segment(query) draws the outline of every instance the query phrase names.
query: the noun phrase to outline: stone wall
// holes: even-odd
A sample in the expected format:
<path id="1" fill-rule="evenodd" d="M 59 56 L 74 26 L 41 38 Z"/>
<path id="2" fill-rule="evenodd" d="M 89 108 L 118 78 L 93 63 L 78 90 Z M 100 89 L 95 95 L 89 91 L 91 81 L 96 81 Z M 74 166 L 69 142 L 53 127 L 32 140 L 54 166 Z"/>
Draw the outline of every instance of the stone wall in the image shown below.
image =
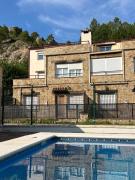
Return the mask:
<path id="1" fill-rule="evenodd" d="M 92 83 L 102 83 L 97 85 L 95 90 L 100 91 L 112 90 L 117 92 L 117 97 L 118 103 L 135 103 L 135 94 L 133 90 L 135 86 L 135 80 L 134 63 L 135 51 L 134 49 L 124 50 L 117 52 L 109 53 L 111 52 L 105 53 L 96 54 L 91 54 L 91 58 L 117 57 L 123 56 L 123 75 L 94 76 L 90 76 L 89 68 L 90 58 L 90 49 L 88 44 L 84 44 L 82 45 L 69 45 L 61 46 L 46 48 L 45 51 L 46 55 L 47 79 L 32 79 L 18 80 L 14 80 L 14 99 L 15 97 L 20 104 L 21 100 L 21 94 L 30 94 L 31 90 L 31 85 L 35 86 L 34 87 L 34 91 L 39 94 L 40 100 L 40 104 L 56 104 L 55 98 L 55 94 L 53 92 L 53 88 L 61 88 L 70 87 L 71 92 L 80 92 L 85 93 L 87 98 L 89 102 L 93 102 L 93 88 Z M 63 62 L 74 62 L 83 61 L 83 76 L 81 77 L 57 78 L 55 75 L 55 67 L 56 63 Z M 135 48 L 135 41 L 127 41 L 123 43 L 123 48 Z M 96 100 L 98 100 L 98 94 L 96 94 Z"/>

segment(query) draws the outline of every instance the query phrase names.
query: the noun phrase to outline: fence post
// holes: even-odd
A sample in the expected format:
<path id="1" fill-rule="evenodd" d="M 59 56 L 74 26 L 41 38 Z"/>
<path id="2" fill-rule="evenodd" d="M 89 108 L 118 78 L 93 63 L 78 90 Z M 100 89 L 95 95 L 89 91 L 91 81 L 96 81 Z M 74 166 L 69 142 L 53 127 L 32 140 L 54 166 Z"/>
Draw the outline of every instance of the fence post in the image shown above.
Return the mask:
<path id="1" fill-rule="evenodd" d="M 68 120 L 68 104 L 66 104 L 66 117 Z"/>
<path id="2" fill-rule="evenodd" d="M 78 109 L 79 111 L 78 104 L 76 104 L 76 119 L 77 119 L 76 123 L 78 123 L 78 117 L 79 119 L 78 115 L 79 115 Z"/>
<path id="3" fill-rule="evenodd" d="M 117 116 L 117 120 L 119 117 L 119 104 L 117 102 L 116 106 Z"/>
<path id="4" fill-rule="evenodd" d="M 96 99 L 96 93 L 95 95 L 96 88 L 94 83 L 93 86 L 93 122 L 95 125 L 96 121 L 96 101 L 95 103 Z"/>
<path id="5" fill-rule="evenodd" d="M 132 102 L 131 106 L 132 104 L 132 119 L 134 119 L 134 107 L 133 106 L 134 104 Z"/>
<path id="6" fill-rule="evenodd" d="M 31 126 L 33 123 L 33 84 L 31 87 Z"/>
<path id="7" fill-rule="evenodd" d="M 4 125 L 4 87 L 2 87 L 2 115 L 1 124 Z"/>

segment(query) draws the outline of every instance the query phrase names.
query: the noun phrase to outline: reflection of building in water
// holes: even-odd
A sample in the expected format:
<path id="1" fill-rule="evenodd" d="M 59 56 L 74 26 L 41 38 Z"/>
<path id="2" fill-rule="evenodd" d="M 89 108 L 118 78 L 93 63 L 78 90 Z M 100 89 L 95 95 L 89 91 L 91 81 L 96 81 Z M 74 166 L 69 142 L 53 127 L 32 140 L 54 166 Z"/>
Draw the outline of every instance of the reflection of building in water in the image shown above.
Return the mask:
<path id="1" fill-rule="evenodd" d="M 51 148 L 47 149 L 50 151 L 44 150 L 46 151 L 37 154 L 30 158 L 26 161 L 24 162 L 28 164 L 28 178 L 29 180 L 33 178 L 38 180 L 42 179 L 43 180 L 89 180 L 91 168 L 90 165 L 92 154 L 89 153 L 89 145 L 72 145 L 56 144 L 50 149 Z"/>
<path id="2" fill-rule="evenodd" d="M 96 145 L 95 148 L 95 153 L 93 153 L 92 164 L 92 172 L 93 170 L 92 177 L 93 175 L 92 180 L 132 180 L 130 179 L 134 180 L 135 174 L 134 170 L 133 169 L 135 168 L 134 159 L 130 157 L 135 157 L 135 148 L 131 147 L 121 147 L 114 145 Z"/>
<path id="3" fill-rule="evenodd" d="M 104 145 L 106 144 L 98 145 L 88 145 L 79 143 L 77 144 L 67 144 L 57 143 L 37 153 L 32 156 L 27 158 L 24 160 L 17 163 L 16 166 L 24 166 L 27 174 L 27 180 L 134 180 L 135 174 L 135 162 L 134 164 L 135 158 L 135 147 L 129 147 L 125 146 L 125 147 L 114 145 Z M 11 169 L 15 165 L 12 165 Z"/>
<path id="4" fill-rule="evenodd" d="M 89 163 L 91 160 L 91 154 L 88 153 L 89 147 L 90 146 L 84 145 L 72 145 L 66 144 L 68 145 L 61 144 L 57 144 L 59 145 L 56 145 L 54 150 L 53 151 L 53 159 L 55 160 L 53 166 L 53 167 L 55 174 L 54 180 L 77 180 L 75 179 L 81 180 L 85 180 L 90 179 L 87 177 L 90 177 L 90 168 Z M 51 178 L 49 179 L 51 180 Z"/>

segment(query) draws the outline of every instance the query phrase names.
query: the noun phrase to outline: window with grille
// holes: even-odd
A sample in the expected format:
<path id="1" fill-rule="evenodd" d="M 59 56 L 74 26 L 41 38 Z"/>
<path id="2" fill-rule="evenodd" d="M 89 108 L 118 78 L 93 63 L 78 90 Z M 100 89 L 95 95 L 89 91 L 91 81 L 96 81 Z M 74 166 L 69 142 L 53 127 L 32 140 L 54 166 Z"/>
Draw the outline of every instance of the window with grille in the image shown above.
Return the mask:
<path id="1" fill-rule="evenodd" d="M 39 105 L 39 96 L 35 95 L 33 96 L 33 100 L 31 100 L 31 96 L 30 95 L 26 95 L 24 96 L 23 97 L 23 103 L 26 107 L 27 109 L 31 109 L 31 102 L 33 102 L 33 109 L 36 109 L 37 105 Z"/>
<path id="2" fill-rule="evenodd" d="M 81 95 L 70 95 L 69 98 L 69 109 L 76 109 L 77 106 L 75 105 L 78 105 L 78 109 L 83 109 L 84 99 L 84 95 L 83 94 Z"/>
<path id="3" fill-rule="evenodd" d="M 99 94 L 99 100 L 100 108 L 105 109 L 115 109 L 116 107 L 116 93 L 109 93 L 111 94 L 108 93 L 106 94 Z"/>
<path id="4" fill-rule="evenodd" d="M 83 75 L 83 66 L 82 62 L 77 62 L 79 63 L 72 63 L 60 64 L 56 64 L 56 77 L 78 77 Z"/>
<path id="5" fill-rule="evenodd" d="M 112 45 L 107 45 L 109 46 L 102 46 L 98 47 L 100 48 L 100 51 L 111 51 L 112 47 Z"/>

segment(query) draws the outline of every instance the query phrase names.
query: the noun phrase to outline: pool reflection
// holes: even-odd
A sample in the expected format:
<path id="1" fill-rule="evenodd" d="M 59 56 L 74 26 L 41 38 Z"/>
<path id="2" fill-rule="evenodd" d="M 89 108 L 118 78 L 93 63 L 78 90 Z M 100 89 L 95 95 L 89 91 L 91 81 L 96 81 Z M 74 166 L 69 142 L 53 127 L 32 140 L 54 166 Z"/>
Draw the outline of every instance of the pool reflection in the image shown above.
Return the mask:
<path id="1" fill-rule="evenodd" d="M 0 180 L 6 180 L 10 179 L 21 180 L 134 180 L 135 174 L 135 146 L 122 146 L 110 144 L 105 144 L 95 145 L 79 143 L 70 144 L 62 143 L 57 143 L 52 145 L 33 155 L 31 155 L 20 161 L 16 163 L 4 170 L 0 171 Z"/>

